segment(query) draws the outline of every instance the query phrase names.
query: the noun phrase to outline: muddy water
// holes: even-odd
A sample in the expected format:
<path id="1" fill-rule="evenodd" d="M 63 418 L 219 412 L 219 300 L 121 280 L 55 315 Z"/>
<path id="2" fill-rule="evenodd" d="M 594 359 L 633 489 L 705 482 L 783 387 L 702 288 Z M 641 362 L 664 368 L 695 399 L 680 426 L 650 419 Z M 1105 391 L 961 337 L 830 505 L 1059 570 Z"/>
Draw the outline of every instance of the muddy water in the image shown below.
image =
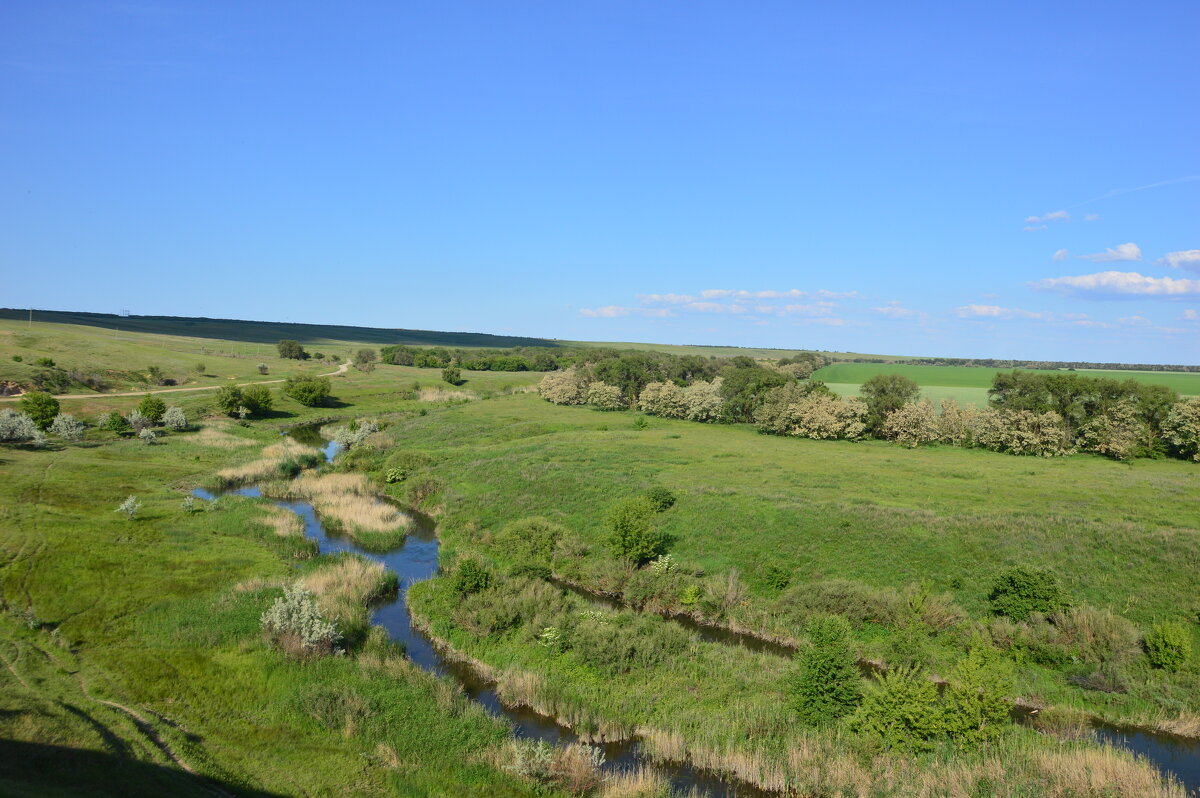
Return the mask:
<path id="1" fill-rule="evenodd" d="M 404 645 L 409 658 L 422 669 L 457 682 L 468 697 L 482 705 L 491 715 L 508 720 L 517 739 L 541 740 L 551 744 L 577 742 L 577 734 L 549 718 L 527 709 L 510 709 L 501 703 L 493 685 L 466 666 L 443 656 L 423 633 L 413 625 L 407 603 L 407 592 L 412 584 L 433 577 L 438 571 L 439 548 L 434 525 L 430 519 L 409 510 L 417 522 L 399 548 L 382 554 L 362 550 L 349 539 L 329 535 L 309 503 L 301 501 L 276 501 L 277 505 L 296 512 L 304 521 L 306 536 L 318 542 L 320 554 L 348 552 L 379 562 L 397 574 L 400 586 L 395 598 L 375 607 L 371 620 L 384 628 L 392 639 Z M 675 789 L 692 795 L 716 798 L 757 798 L 768 793 L 680 763 L 653 763 L 644 755 L 638 742 L 634 741 L 603 744 L 606 771 L 630 771 L 645 767 L 658 771 L 669 779 Z M 304 444 L 323 448 L 328 462 L 341 450 L 337 443 L 325 441 L 312 425 L 288 431 L 290 436 Z M 253 486 L 225 492 L 234 496 L 261 497 L 259 489 Z M 208 501 L 219 495 L 197 488 L 192 494 Z"/>

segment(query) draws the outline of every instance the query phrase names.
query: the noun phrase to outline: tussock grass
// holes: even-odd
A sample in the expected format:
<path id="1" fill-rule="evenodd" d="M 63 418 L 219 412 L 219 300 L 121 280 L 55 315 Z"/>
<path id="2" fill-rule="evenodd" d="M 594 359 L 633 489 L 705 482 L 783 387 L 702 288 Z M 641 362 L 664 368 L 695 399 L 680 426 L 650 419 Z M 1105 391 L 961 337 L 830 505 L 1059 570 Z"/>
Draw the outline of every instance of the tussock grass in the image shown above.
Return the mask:
<path id="1" fill-rule="evenodd" d="M 321 564 L 317 569 L 303 576 L 299 581 L 303 587 L 316 595 L 322 614 L 346 620 L 360 617 L 367 604 L 397 589 L 397 577 L 380 563 L 358 556 L 346 555 Z"/>
<path id="2" fill-rule="evenodd" d="M 634 770 L 615 773 L 608 775 L 596 796 L 599 798 L 658 798 L 672 794 L 670 781 L 659 773 L 649 768 L 643 767 Z"/>
<path id="3" fill-rule="evenodd" d="M 237 449 L 258 444 L 255 440 L 234 435 L 227 431 L 226 425 L 216 425 L 206 424 L 190 439 L 195 443 L 209 447 L 221 449 Z"/>
<path id="4" fill-rule="evenodd" d="M 304 523 L 302 518 L 291 510 L 277 506 L 263 507 L 265 514 L 258 520 L 281 537 L 288 537 L 301 536 L 304 532 Z"/>
<path id="5" fill-rule="evenodd" d="M 263 495 L 285 500 L 302 499 L 309 501 L 330 530 L 347 535 L 364 547 L 382 550 L 398 546 L 413 523 L 412 518 L 392 505 L 379 499 L 370 481 L 364 475 L 349 473 L 333 473 L 325 474 L 305 473 L 290 481 L 272 481 L 262 485 Z"/>
<path id="6" fill-rule="evenodd" d="M 478 398 L 478 394 L 472 391 L 458 389 L 422 388 L 418 392 L 418 400 L 424 402 L 437 402 L 453 400 L 472 400 Z"/>

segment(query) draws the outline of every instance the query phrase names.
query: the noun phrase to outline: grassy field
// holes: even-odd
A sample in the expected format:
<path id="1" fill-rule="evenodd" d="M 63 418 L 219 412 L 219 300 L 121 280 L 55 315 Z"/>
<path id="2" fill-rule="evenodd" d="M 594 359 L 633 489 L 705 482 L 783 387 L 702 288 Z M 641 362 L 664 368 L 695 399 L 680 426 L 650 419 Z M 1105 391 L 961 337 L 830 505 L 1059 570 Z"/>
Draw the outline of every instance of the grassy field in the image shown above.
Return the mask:
<path id="1" fill-rule="evenodd" d="M 931 390 L 925 394 L 933 398 L 951 397 L 963 402 L 979 404 L 980 390 L 985 401 L 987 390 L 997 369 L 971 366 L 939 366 L 863 363 L 835 363 L 817 371 L 813 377 L 824 381 L 833 389 L 846 395 L 852 395 L 846 387 L 860 385 L 876 374 L 899 374 L 909 377 L 924 389 L 953 389 L 936 393 Z M 1148 384 L 1166 385 L 1185 396 L 1200 396 L 1200 373 L 1105 370 L 1088 369 L 1077 372 L 1090 377 L 1106 377 L 1119 380 L 1135 379 Z"/>
<path id="2" fill-rule="evenodd" d="M 273 419 L 244 427 L 228 421 L 208 421 L 201 431 L 164 435 L 155 447 L 94 432 L 81 444 L 36 451 L 0 449 L 0 658 L 0 793 L 8 795 L 210 795 L 215 786 L 242 795 L 525 795 L 530 786 L 490 764 L 489 752 L 505 744 L 508 731 L 448 686 L 416 669 L 381 643 L 370 643 L 359 654 L 306 664 L 290 660 L 265 646 L 257 620 L 287 579 L 337 565 L 326 557 L 298 561 L 310 551 L 301 538 L 281 534 L 267 503 L 233 497 L 219 500 L 210 511 L 191 513 L 180 507 L 183 490 L 209 480 L 218 469 L 259 457 L 262 446 L 278 441 L 277 425 L 331 413 L 284 404 Z M 345 395 L 360 391 L 372 397 L 362 406 L 395 409 L 398 372 L 348 376 L 339 386 Z M 108 404 L 127 410 L 132 400 L 108 399 L 74 401 L 71 406 L 86 417 Z M 113 509 L 131 493 L 145 505 L 134 522 Z M 180 394 L 193 414 L 203 409 L 203 394 Z M 432 402 L 407 401 L 414 415 Z"/>

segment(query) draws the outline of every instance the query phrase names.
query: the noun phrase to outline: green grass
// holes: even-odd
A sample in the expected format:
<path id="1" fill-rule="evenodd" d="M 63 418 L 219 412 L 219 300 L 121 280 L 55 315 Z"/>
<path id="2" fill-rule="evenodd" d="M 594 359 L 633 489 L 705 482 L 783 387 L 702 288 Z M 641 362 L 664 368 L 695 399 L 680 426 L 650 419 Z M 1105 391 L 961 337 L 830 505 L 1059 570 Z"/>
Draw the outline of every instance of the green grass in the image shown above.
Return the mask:
<path id="1" fill-rule="evenodd" d="M 877 374 L 900 374 L 908 377 L 924 388 L 940 387 L 947 388 L 982 389 L 985 393 L 998 369 L 972 366 L 939 366 L 863 363 L 836 363 L 818 370 L 813 377 L 832 385 L 859 385 Z M 1186 396 L 1200 395 L 1200 373 L 1108 370 L 1081 370 L 1077 372 L 1091 377 L 1106 377 L 1119 380 L 1134 379 L 1147 384 L 1165 385 Z M 958 398 L 957 394 L 946 392 L 947 397 Z M 962 397 L 969 397 L 973 394 L 963 393 Z"/>
<path id="2" fill-rule="evenodd" d="M 256 520 L 263 515 L 260 501 L 227 496 L 206 512 L 187 513 L 180 507 L 182 492 L 233 460 L 250 457 L 257 447 L 226 449 L 200 445 L 200 433 L 166 434 L 158 447 L 93 432 L 84 444 L 51 450 L 0 449 L 0 651 L 5 667 L 0 669 L 0 794 L 212 794 L 204 783 L 183 773 L 151 739 L 147 727 L 206 779 L 241 795 L 522 795 L 527 786 L 488 764 L 485 753 L 507 740 L 507 729 L 440 682 L 372 644 L 375 666 L 350 656 L 309 664 L 294 662 L 265 646 L 257 620 L 279 591 L 270 586 L 293 576 L 292 559 L 309 551 L 301 539 L 281 538 Z M 263 444 L 277 440 L 276 432 L 261 423 L 227 432 Z M 131 522 L 112 510 L 130 493 L 145 503 L 138 519 Z M 354 707 L 352 717 L 318 712 L 329 689 L 338 691 L 332 703 Z M 145 720 L 144 727 L 105 700 L 127 706 Z"/>
<path id="3" fill-rule="evenodd" d="M 988 402 L 988 389 L 980 387 L 932 385 L 921 385 L 920 397 L 929 399 L 937 406 L 944 399 L 951 399 L 963 405 L 969 404 L 981 408 L 985 407 Z M 828 388 L 842 396 L 860 396 L 861 383 L 826 383 Z"/>

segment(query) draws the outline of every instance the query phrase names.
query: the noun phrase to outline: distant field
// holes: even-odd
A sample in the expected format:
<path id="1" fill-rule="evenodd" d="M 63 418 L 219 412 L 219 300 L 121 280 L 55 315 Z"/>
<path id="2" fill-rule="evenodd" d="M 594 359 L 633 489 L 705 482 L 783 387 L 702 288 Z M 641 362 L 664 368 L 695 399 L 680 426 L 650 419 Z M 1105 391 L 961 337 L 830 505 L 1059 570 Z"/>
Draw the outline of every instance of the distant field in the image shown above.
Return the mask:
<path id="1" fill-rule="evenodd" d="M 936 406 L 944 399 L 952 399 L 963 405 L 971 404 L 981 408 L 988 404 L 987 388 L 954 386 L 924 385 L 920 387 L 922 398 L 929 398 Z M 860 396 L 861 383 L 827 383 L 827 387 L 843 397 Z"/>
<path id="2" fill-rule="evenodd" d="M 563 346 L 619 349 L 660 352 L 679 355 L 697 355 L 705 357 L 724 357 L 745 356 L 757 359 L 778 359 L 791 356 L 799 352 L 808 351 L 802 347 L 792 348 L 756 348 L 728 346 L 657 344 L 650 343 L 573 341 L 563 340 L 555 342 Z M 873 354 L 846 352 L 823 352 L 832 357 L 886 360 L 890 362 L 907 359 L 908 356 Z"/>
<path id="3" fill-rule="evenodd" d="M 824 381 L 840 393 L 849 394 L 837 386 L 857 386 L 876 374 L 901 374 L 910 378 L 923 388 L 982 389 L 982 397 L 986 402 L 986 389 L 990 387 L 994 374 L 1001 369 L 969 366 L 934 366 L 864 363 L 837 363 L 817 371 L 813 377 Z M 1091 377 L 1108 377 L 1119 380 L 1134 379 L 1149 384 L 1166 385 L 1184 395 L 1200 395 L 1200 373 L 1105 370 L 1079 370 L 1078 373 Z M 965 397 L 976 395 L 968 392 L 960 394 Z M 956 392 L 951 395 L 958 399 L 960 392 Z"/>

